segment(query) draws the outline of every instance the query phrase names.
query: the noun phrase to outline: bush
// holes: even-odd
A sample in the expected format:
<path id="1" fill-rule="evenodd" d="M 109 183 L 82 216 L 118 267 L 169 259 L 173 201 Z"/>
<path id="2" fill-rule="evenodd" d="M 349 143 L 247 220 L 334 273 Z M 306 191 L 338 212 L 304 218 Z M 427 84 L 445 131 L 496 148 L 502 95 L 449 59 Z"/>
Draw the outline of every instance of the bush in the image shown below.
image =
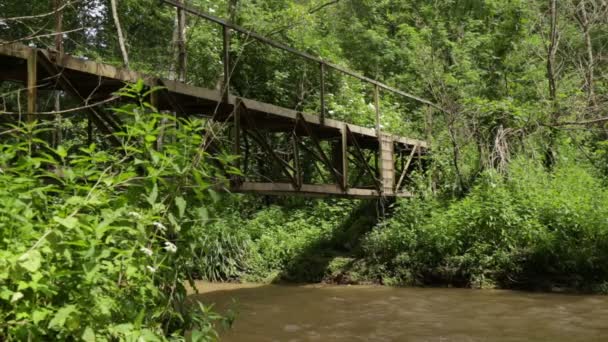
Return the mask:
<path id="1" fill-rule="evenodd" d="M 606 218 L 608 213 L 608 193 L 601 185 L 600 180 L 582 166 L 563 161 L 552 174 L 546 171 L 540 166 L 528 161 L 519 160 L 513 164 L 509 175 L 506 179 L 492 172 L 485 173 L 464 199 L 441 204 L 430 198 L 419 198 L 401 202 L 394 216 L 366 237 L 364 246 L 368 263 L 372 265 L 372 275 L 396 284 L 450 284 L 463 286 L 546 287 L 557 285 L 586 289 L 599 286 L 608 280 L 608 246 Z"/>
<path id="2" fill-rule="evenodd" d="M 14 127 L 12 135 L 3 135 L 0 144 L 0 333 L 0 340 L 147 340 L 182 339 L 188 329 L 201 339 L 214 336 L 210 323 L 215 316 L 202 306 L 190 308 L 186 315 L 184 283 L 187 277 L 186 261 L 191 258 L 193 246 L 186 243 L 201 232 L 192 227 L 207 220 L 204 208 L 211 206 L 211 183 L 219 174 L 208 161 L 211 157 L 199 149 L 202 137 L 197 134 L 205 124 L 199 120 L 180 120 L 178 129 L 172 123 L 173 117 L 155 113 L 143 100 L 146 96 L 141 82 L 123 89 L 122 95 L 135 100 L 136 104 L 115 109 L 127 123 L 120 134 L 121 148 L 104 150 L 97 145 L 52 148 L 44 141 L 37 138 L 43 134 L 44 126 L 34 124 Z M 175 138 L 165 143 L 162 151 L 155 150 L 155 142 L 161 131 Z"/>

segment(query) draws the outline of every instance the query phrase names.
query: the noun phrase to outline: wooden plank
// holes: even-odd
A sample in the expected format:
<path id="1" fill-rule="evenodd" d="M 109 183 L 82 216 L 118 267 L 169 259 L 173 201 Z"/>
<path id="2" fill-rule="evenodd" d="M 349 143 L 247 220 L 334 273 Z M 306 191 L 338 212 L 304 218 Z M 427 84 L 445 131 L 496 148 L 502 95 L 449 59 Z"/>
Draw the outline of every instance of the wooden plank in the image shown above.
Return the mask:
<path id="1" fill-rule="evenodd" d="M 296 194 L 307 195 L 332 196 L 362 198 L 377 198 L 381 196 L 375 189 L 351 188 L 346 191 L 342 191 L 337 185 L 331 184 L 303 184 L 298 191 L 291 183 L 275 183 L 253 182 L 244 182 L 241 184 L 230 189 L 235 192 L 250 192 L 263 193 L 273 195 L 292 195 Z M 397 197 L 411 197 L 411 194 L 407 192 L 400 192 L 395 194 Z"/>
<path id="2" fill-rule="evenodd" d="M 7 56 L 15 57 L 23 59 L 27 59 L 31 54 L 32 49 L 22 44 L 15 43 L 11 44 L 5 44 L 7 45 L 0 44 L 0 54 Z"/>
<path id="3" fill-rule="evenodd" d="M 167 91 L 178 94 L 190 96 L 207 100 L 215 102 L 220 102 L 222 99 L 222 92 L 218 90 L 203 88 L 190 85 L 180 82 L 163 78 L 161 81 L 163 85 L 167 88 Z M 232 104 L 236 105 L 239 99 L 233 96 L 233 100 Z"/>

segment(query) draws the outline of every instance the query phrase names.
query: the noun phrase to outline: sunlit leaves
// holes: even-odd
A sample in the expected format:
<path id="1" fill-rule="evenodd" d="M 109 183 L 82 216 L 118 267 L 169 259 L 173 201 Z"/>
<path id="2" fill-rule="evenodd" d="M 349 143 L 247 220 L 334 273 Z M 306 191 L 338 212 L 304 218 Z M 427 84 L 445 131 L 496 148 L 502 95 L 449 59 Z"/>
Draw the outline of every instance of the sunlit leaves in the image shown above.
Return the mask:
<path id="1" fill-rule="evenodd" d="M 175 117 L 152 112 L 142 94 L 149 90 L 140 82 L 121 91 L 126 98 L 140 100 L 139 104 L 120 107 L 114 111 L 126 121 L 125 129 L 118 134 L 123 145 L 115 149 L 101 148 L 95 144 L 78 146 L 77 142 L 66 140 L 64 145 L 53 148 L 41 140 L 33 151 L 19 126 L 7 142 L 0 142 L 0 234 L 0 319 L 0 340 L 4 337 L 19 339 L 24 335 L 40 340 L 80 338 L 87 340 L 130 339 L 161 340 L 170 335 L 198 327 L 209 332 L 207 317 L 182 316 L 175 309 L 185 297 L 185 261 L 191 258 L 191 246 L 180 241 L 192 241 L 193 225 L 201 223 L 199 211 L 221 196 L 215 193 L 209 195 L 208 189 L 213 183 L 226 181 L 208 160 L 209 154 L 199 152 L 202 139 L 198 134 L 206 122 L 199 120 L 181 120 L 178 125 Z M 156 149 L 156 143 L 162 127 L 166 137 L 162 150 Z M 168 320 L 183 322 L 178 325 L 165 325 Z M 152 253 L 146 254 L 139 252 L 143 246 Z M 169 288 L 173 296 L 166 293 Z"/>

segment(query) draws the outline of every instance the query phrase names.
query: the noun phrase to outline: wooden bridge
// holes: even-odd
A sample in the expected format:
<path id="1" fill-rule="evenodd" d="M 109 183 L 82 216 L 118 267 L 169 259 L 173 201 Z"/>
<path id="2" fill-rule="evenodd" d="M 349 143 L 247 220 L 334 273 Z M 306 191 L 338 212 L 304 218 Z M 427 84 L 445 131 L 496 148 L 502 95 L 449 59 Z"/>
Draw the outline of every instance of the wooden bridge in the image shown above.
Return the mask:
<path id="1" fill-rule="evenodd" d="M 106 64 L 18 44 L 0 45 L 0 81 L 23 83 L 27 89 L 27 110 L 23 113 L 26 119 L 33 120 L 38 112 L 38 91 L 58 85 L 63 91 L 84 102 L 102 103 L 127 83 L 143 80 L 147 87 L 162 86 L 162 90 L 153 94 L 150 101 L 160 111 L 170 111 L 179 115 L 204 117 L 230 126 L 230 141 L 232 152 L 239 156 L 238 165 L 245 175 L 233 178 L 230 191 L 270 194 L 299 194 L 309 196 L 338 196 L 364 198 L 389 197 L 406 197 L 412 194 L 405 189 L 408 177 L 417 164 L 420 168 L 429 146 L 424 141 L 397 136 L 382 132 L 380 126 L 379 90 L 388 91 L 431 105 L 429 102 L 278 43 L 174 1 L 165 1 L 183 10 L 222 25 L 224 34 L 224 90 L 203 88 L 168 79 L 159 78 Z M 230 57 L 227 52 L 230 44 L 230 30 L 239 31 L 272 46 L 319 63 L 321 70 L 321 109 L 319 114 L 305 113 L 250 99 L 235 96 L 230 93 Z M 334 69 L 373 85 L 375 90 L 376 128 L 368 128 L 326 118 L 323 72 L 326 68 Z M 84 106 L 89 121 L 110 142 L 119 143 L 112 133 L 121 129 L 120 118 L 94 107 Z M 280 151 L 272 141 L 281 141 L 289 147 Z M 305 169 L 314 169 L 318 177 L 306 176 Z M 258 165 L 252 165 L 252 150 L 256 151 Z M 255 167 L 269 172 L 249 173 Z M 47 80 L 56 80 L 53 85 Z"/>

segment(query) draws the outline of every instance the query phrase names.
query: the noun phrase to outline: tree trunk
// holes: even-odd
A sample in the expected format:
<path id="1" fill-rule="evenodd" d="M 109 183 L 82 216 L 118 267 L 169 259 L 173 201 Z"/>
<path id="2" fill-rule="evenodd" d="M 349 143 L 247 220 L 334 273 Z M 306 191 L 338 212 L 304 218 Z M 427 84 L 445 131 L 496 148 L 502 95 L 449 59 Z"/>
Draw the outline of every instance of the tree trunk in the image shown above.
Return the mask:
<path id="1" fill-rule="evenodd" d="M 53 4 L 55 13 L 55 32 L 57 33 L 62 32 L 63 26 L 63 11 L 58 9 L 63 5 L 63 0 L 53 0 Z M 56 114 L 54 120 L 54 128 L 52 146 L 56 147 L 62 144 L 62 132 L 61 128 L 62 120 L 61 114 Z M 56 34 L 54 44 L 55 42 L 55 50 L 57 54 L 56 56 L 57 60 L 61 60 L 64 52 L 63 43 L 63 34 Z M 54 111 L 60 111 L 61 107 L 60 99 L 61 97 L 61 91 L 57 90 L 54 95 L 55 95 L 55 100 Z"/>
<path id="2" fill-rule="evenodd" d="M 63 20 L 63 11 L 58 9 L 62 6 L 63 0 L 53 0 L 53 5 L 55 13 L 55 32 L 57 33 L 62 32 Z M 59 57 L 63 54 L 63 34 L 55 34 L 55 49 Z"/>
<path id="3" fill-rule="evenodd" d="M 579 2 L 578 17 L 577 19 L 581 28 L 584 38 L 587 57 L 587 68 L 585 77 L 586 79 L 586 84 L 585 88 L 587 93 L 589 107 L 596 107 L 597 105 L 594 86 L 595 81 L 594 68 L 595 63 L 590 30 L 591 26 L 588 13 L 587 11 L 586 0 Z"/>
<path id="4" fill-rule="evenodd" d="M 120 20 L 118 16 L 116 0 L 110 0 L 111 4 L 112 13 L 115 25 L 117 30 L 117 34 L 119 42 L 119 45 L 121 52 L 123 60 L 123 65 L 127 68 L 129 68 L 129 60 L 122 29 L 121 27 Z"/>
<path id="5" fill-rule="evenodd" d="M 177 58 L 177 72 L 178 80 L 184 82 L 186 81 L 187 53 L 186 48 L 186 15 L 185 11 L 178 7 L 177 12 L 177 51 L 178 49 Z M 179 2 L 183 4 L 183 0 Z"/>
<path id="6" fill-rule="evenodd" d="M 550 126 L 557 124 L 559 117 L 559 112 L 557 96 L 556 67 L 556 58 L 559 42 L 559 35 L 557 25 L 558 20 L 557 13 L 557 0 L 549 0 L 550 18 L 550 42 L 547 54 L 547 77 L 549 89 L 549 99 L 551 103 Z M 545 165 L 548 169 L 552 169 L 555 163 L 555 130 L 551 127 L 550 130 L 547 149 L 545 152 Z"/>

